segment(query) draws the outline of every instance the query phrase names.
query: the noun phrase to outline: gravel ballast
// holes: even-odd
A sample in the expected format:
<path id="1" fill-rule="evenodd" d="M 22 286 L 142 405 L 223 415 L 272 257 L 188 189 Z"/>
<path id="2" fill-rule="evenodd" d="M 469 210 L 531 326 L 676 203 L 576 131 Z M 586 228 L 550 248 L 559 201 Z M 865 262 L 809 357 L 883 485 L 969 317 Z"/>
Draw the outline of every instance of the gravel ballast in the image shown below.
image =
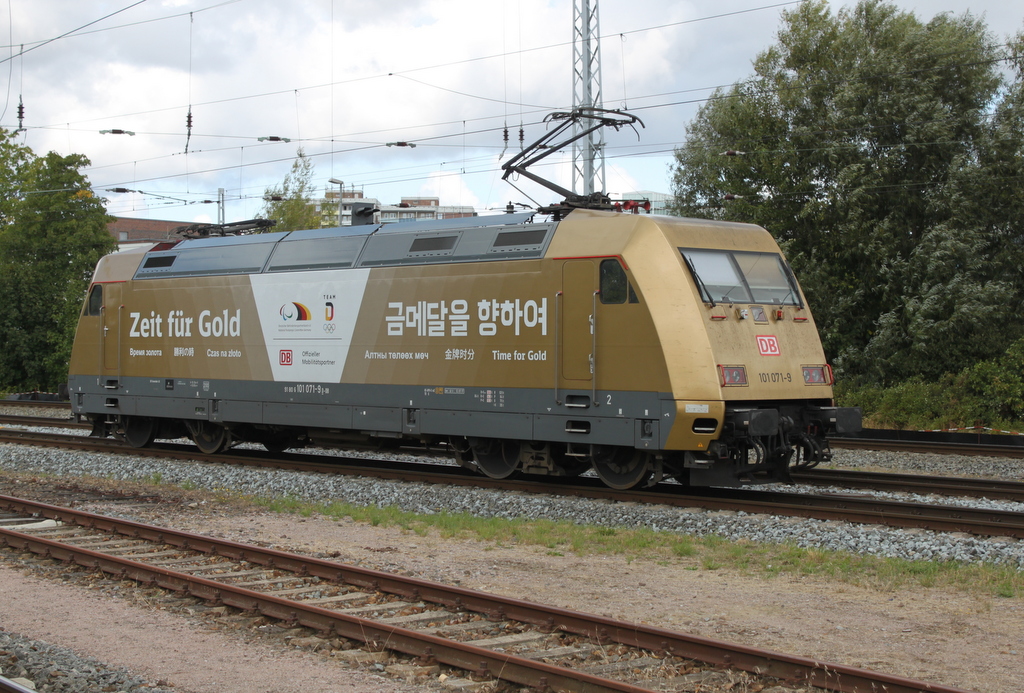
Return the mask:
<path id="1" fill-rule="evenodd" d="M 79 656 L 72 650 L 7 632 L 0 628 L 0 674 L 25 686 L 23 679 L 31 683 L 37 691 L 49 693 L 94 693 L 98 691 L 115 691 L 119 693 L 172 693 L 172 689 L 148 682 L 122 668 L 111 668 L 94 659 Z"/>
<path id="2" fill-rule="evenodd" d="M 0 469 L 67 476 L 91 476 L 119 480 L 150 481 L 246 496 L 283 497 L 322 502 L 340 501 L 362 506 L 390 506 L 419 514 L 466 513 L 481 517 L 545 519 L 611 527 L 642 528 L 700 536 L 714 534 L 724 538 L 777 543 L 791 542 L 799 546 L 913 560 L 988 562 L 1024 568 L 1024 542 L 1006 538 L 985 538 L 912 529 L 908 530 L 809 519 L 610 502 L 573 497 L 537 495 L 346 476 L 236 466 L 8 445 L 0 447 Z M 1016 461 L 979 460 L 975 458 L 951 458 L 943 471 L 956 474 L 958 465 L 969 465 L 975 474 L 987 472 L 979 467 L 989 467 L 993 475 L 1010 476 Z M 894 453 L 869 453 L 838 451 L 837 462 L 845 466 L 884 466 L 895 462 Z M 934 457 L 902 454 L 898 457 Z M 964 499 L 962 503 L 973 504 L 979 501 Z"/>
<path id="3" fill-rule="evenodd" d="M 999 563 L 1024 568 L 1024 542 L 813 520 L 620 503 L 568 497 L 538 495 L 310 473 L 8 445 L 0 446 L 0 470 L 54 475 L 60 477 L 90 476 L 116 480 L 144 481 L 249 496 L 289 497 L 317 501 L 342 501 L 358 505 L 391 506 L 418 513 L 463 512 L 485 517 L 549 519 L 613 527 L 648 527 L 657 531 L 678 532 L 697 536 L 715 534 L 726 538 L 768 542 L 790 542 L 803 546 L 909 559 Z M 105 690 L 131 693 L 168 690 L 121 669 L 76 655 L 73 651 L 0 630 L 0 673 L 9 678 L 22 677 L 34 682 L 37 690 L 65 693 Z M 835 452 L 837 465 L 934 473 L 1019 478 L 1019 461 L 839 450 Z M 994 502 L 975 499 L 942 499 L 946 502 L 973 504 Z M 986 507 L 1012 508 L 1013 503 Z"/>

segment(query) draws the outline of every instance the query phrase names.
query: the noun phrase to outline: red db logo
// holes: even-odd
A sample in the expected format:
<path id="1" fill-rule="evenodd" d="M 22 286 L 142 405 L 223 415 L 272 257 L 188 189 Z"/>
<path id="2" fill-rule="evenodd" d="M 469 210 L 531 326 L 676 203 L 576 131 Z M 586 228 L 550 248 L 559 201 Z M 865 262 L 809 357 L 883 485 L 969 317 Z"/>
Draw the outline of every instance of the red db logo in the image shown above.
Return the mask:
<path id="1" fill-rule="evenodd" d="M 280 350 L 279 355 L 279 364 L 283 366 L 288 366 L 292 365 L 293 361 L 293 354 L 292 350 Z"/>
<path id="2" fill-rule="evenodd" d="M 765 356 L 779 356 L 781 353 L 777 338 L 775 336 L 765 335 L 760 335 L 756 337 L 759 353 Z"/>

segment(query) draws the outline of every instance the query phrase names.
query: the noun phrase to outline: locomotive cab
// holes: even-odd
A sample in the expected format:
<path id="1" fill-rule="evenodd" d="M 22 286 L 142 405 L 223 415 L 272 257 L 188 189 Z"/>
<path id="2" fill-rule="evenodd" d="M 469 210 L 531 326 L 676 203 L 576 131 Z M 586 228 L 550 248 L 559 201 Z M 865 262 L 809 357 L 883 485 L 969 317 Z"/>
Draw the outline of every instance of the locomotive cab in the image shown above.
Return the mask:
<path id="1" fill-rule="evenodd" d="M 667 247 L 635 257 L 637 285 L 647 298 L 665 356 L 675 409 L 675 422 L 664 447 L 666 464 L 681 483 L 696 485 L 732 485 L 770 481 L 791 482 L 790 469 L 811 467 L 831 457 L 826 436 L 860 430 L 860 409 L 835 407 L 832 398 L 833 375 L 822 350 L 814 322 L 795 277 L 771 235 L 757 226 L 708 221 L 659 218 L 656 222 Z"/>

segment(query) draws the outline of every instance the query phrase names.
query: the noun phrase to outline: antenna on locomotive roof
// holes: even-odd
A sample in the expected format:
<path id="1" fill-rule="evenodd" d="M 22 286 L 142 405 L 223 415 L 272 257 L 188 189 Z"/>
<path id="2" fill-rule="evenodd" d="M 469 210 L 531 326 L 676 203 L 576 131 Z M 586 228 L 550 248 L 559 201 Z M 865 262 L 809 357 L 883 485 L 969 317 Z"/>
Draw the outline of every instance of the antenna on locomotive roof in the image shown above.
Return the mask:
<path id="1" fill-rule="evenodd" d="M 559 122 L 556 127 L 503 164 L 503 180 L 507 181 L 513 173 L 523 176 L 563 196 L 564 200 L 557 204 L 538 208 L 539 213 L 554 215 L 556 221 L 576 208 L 612 210 L 613 205 L 606 192 L 596 191 L 587 195 L 577 194 L 553 182 L 528 171 L 528 167 L 603 127 L 611 127 L 617 130 L 628 124 L 639 135 L 634 124 L 644 125 L 638 117 L 621 110 L 612 110 L 594 107 L 581 107 L 568 112 L 554 112 L 545 117 L 544 122 Z M 550 144 L 579 123 L 579 132 L 555 144 Z"/>

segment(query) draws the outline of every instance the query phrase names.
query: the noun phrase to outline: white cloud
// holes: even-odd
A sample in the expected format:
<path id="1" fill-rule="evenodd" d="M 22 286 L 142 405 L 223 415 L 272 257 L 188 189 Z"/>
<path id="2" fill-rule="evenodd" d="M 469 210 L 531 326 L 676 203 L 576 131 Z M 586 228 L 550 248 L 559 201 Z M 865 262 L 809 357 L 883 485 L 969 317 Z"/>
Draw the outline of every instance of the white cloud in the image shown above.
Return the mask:
<path id="1" fill-rule="evenodd" d="M 502 127 L 509 126 L 509 157 L 517 148 L 520 122 L 528 144 L 544 133 L 539 119 L 549 110 L 571 105 L 572 5 L 569 0 L 253 0 L 222 4 L 217 0 L 167 0 L 142 4 L 73 35 L 34 49 L 41 42 L 90 23 L 109 11 L 96 4 L 61 0 L 12 0 L 11 59 L 0 73 L 9 95 L 1 125 L 14 130 L 19 95 L 26 109 L 24 142 L 37 151 L 81 152 L 92 160 L 89 178 L 98 189 L 119 186 L 196 202 L 226 190 L 228 220 L 250 218 L 260 209 L 263 189 L 283 180 L 300 145 L 312 157 L 320 186 L 334 176 L 385 202 L 435 189 L 443 204 L 502 205 L 527 199 L 501 180 Z M 737 82 L 751 74 L 751 60 L 775 40 L 779 8 L 679 25 L 663 26 L 758 6 L 754 3 L 726 5 L 710 0 L 602 0 L 601 17 L 605 104 L 617 108 L 625 100 L 648 125 L 641 133 L 645 148 L 662 150 L 657 156 L 638 156 L 632 131 L 608 132 L 610 190 L 631 187 L 668 192 L 670 149 L 682 141 L 685 125 L 708 92 L 693 89 Z M 972 10 L 1002 35 L 1024 28 L 1020 4 L 989 0 L 900 0 L 897 4 L 929 19 L 935 12 Z M 111 211 L 185 220 L 211 215 L 208 205 L 174 205 L 154 196 L 111 196 Z M 566 187 L 571 184 L 567 155 L 536 171 Z M 555 194 L 525 180 L 518 184 L 543 205 L 555 201 Z M 185 117 L 191 103 L 194 123 L 187 157 Z M 135 137 L 98 134 L 109 128 L 133 129 Z M 417 142 L 416 149 L 383 146 L 396 140 Z M 269 135 L 289 138 L 291 142 L 258 142 Z M 30 52 L 16 56 L 21 43 Z"/>
<path id="2" fill-rule="evenodd" d="M 467 206 L 480 207 L 480 200 L 466 183 L 461 173 L 457 171 L 447 172 L 439 171 L 431 174 L 419 189 L 420 195 L 427 197 L 436 197 L 440 199 L 440 204 L 447 206 Z"/>

